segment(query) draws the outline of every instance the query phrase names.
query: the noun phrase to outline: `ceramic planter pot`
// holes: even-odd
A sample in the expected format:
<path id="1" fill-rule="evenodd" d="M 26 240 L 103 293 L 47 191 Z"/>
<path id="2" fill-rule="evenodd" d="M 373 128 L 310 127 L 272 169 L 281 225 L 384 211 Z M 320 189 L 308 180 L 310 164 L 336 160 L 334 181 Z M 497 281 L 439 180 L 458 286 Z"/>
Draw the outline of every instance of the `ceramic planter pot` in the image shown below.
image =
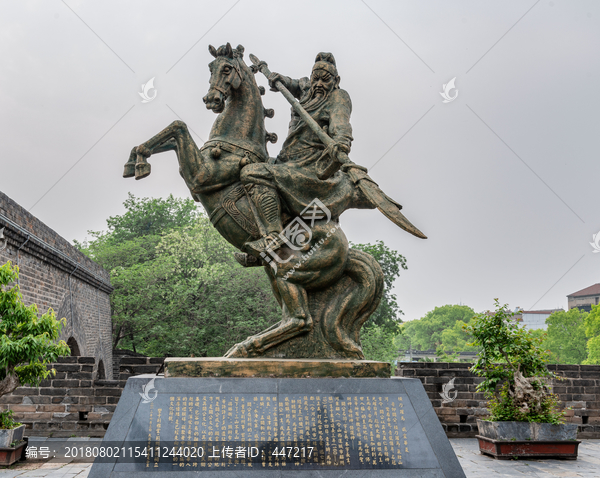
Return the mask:
<path id="1" fill-rule="evenodd" d="M 568 423 L 564 424 L 556 425 L 545 423 L 515 422 L 516 421 L 494 422 L 481 420 L 477 420 L 479 435 L 495 440 L 514 441 L 529 441 L 527 440 L 548 441 L 575 440 L 577 436 L 577 424 Z"/>
<path id="2" fill-rule="evenodd" d="M 499 459 L 511 459 L 516 457 L 529 458 L 548 458 L 577 459 L 579 441 L 576 440 L 577 424 L 567 424 L 555 425 L 544 423 L 514 422 L 494 422 L 479 420 L 477 422 L 479 431 L 478 440 L 481 453 Z"/>
<path id="3" fill-rule="evenodd" d="M 10 447 L 11 443 L 22 441 L 25 428 L 25 425 L 19 425 L 21 426 L 11 429 L 0 429 L 0 448 L 6 448 Z"/>
<path id="4" fill-rule="evenodd" d="M 0 466 L 9 466 L 13 464 L 21 459 L 25 449 L 27 442 L 23 441 L 15 447 L 0 447 Z"/>

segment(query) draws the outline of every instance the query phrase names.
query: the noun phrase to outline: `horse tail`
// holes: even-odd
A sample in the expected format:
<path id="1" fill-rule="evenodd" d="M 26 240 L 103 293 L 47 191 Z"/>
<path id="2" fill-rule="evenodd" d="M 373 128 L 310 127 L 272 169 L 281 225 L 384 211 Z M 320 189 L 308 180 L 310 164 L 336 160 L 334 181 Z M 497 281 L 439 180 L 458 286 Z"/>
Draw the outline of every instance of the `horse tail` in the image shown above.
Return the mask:
<path id="1" fill-rule="evenodd" d="M 365 359 L 360 343 L 360 330 L 365 321 L 375 312 L 383 295 L 384 287 L 384 281 L 383 272 L 380 265 L 371 255 L 356 249 L 350 249 L 347 263 L 341 280 L 344 284 L 342 288 L 335 287 L 337 293 L 328 302 L 326 306 L 328 310 L 323 314 L 321 324 L 323 334 L 331 346 L 344 356 L 349 358 L 353 356 L 358 359 Z"/>

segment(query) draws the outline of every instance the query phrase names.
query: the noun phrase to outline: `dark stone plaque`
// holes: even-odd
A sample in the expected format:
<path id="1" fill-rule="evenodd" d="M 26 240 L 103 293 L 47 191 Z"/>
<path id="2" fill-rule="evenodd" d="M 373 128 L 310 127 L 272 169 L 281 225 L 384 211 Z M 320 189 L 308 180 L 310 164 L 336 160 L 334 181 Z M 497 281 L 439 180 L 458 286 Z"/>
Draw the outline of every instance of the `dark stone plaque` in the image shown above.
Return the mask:
<path id="1" fill-rule="evenodd" d="M 94 464 L 89 477 L 136 477 L 152 473 L 167 477 L 205 476 L 226 477 L 269 476 L 380 477 L 465 477 L 419 379 L 398 378 L 386 379 L 311 379 L 167 378 L 146 375 L 129 378 L 103 443 L 117 450 L 118 458 L 105 458 Z"/>

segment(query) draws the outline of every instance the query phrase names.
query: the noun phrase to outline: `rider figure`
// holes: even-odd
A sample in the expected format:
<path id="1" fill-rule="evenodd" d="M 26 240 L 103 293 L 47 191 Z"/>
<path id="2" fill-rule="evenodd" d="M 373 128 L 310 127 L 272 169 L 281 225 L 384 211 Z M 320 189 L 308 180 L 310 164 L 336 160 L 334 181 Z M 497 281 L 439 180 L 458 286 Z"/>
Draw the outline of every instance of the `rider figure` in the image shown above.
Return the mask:
<path id="1" fill-rule="evenodd" d="M 291 213 L 298 214 L 316 197 L 332 210 L 333 216 L 337 217 L 347 206 L 340 183 L 348 181 L 344 173 L 332 174 L 338 170 L 337 155 L 339 151 L 349 153 L 353 137 L 350 123 L 351 101 L 347 92 L 339 88 L 340 78 L 337 71 L 334 56 L 330 53 L 318 53 L 310 78 L 292 79 L 273 72 L 268 80 L 272 91 L 277 91 L 275 84 L 278 80 L 297 98 L 302 106 L 335 142 L 335 146 L 326 152 L 326 147 L 318 137 L 293 109 L 287 138 L 274 162 L 248 164 L 241 171 L 241 180 L 253 201 L 258 216 L 257 220 L 262 221 L 264 236 L 245 245 L 245 250 L 256 257 L 270 249 L 274 251 L 283 245 L 280 196 Z"/>

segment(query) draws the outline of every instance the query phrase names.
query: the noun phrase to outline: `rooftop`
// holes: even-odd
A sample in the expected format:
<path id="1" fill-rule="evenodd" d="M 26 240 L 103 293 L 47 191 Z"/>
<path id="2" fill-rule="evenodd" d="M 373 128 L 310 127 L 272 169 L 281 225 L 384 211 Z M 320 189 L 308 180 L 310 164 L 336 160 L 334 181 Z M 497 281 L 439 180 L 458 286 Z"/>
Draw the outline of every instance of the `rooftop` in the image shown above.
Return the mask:
<path id="1" fill-rule="evenodd" d="M 568 295 L 567 297 L 583 297 L 587 296 L 600 295 L 600 283 L 597 283 L 593 285 Z"/>

